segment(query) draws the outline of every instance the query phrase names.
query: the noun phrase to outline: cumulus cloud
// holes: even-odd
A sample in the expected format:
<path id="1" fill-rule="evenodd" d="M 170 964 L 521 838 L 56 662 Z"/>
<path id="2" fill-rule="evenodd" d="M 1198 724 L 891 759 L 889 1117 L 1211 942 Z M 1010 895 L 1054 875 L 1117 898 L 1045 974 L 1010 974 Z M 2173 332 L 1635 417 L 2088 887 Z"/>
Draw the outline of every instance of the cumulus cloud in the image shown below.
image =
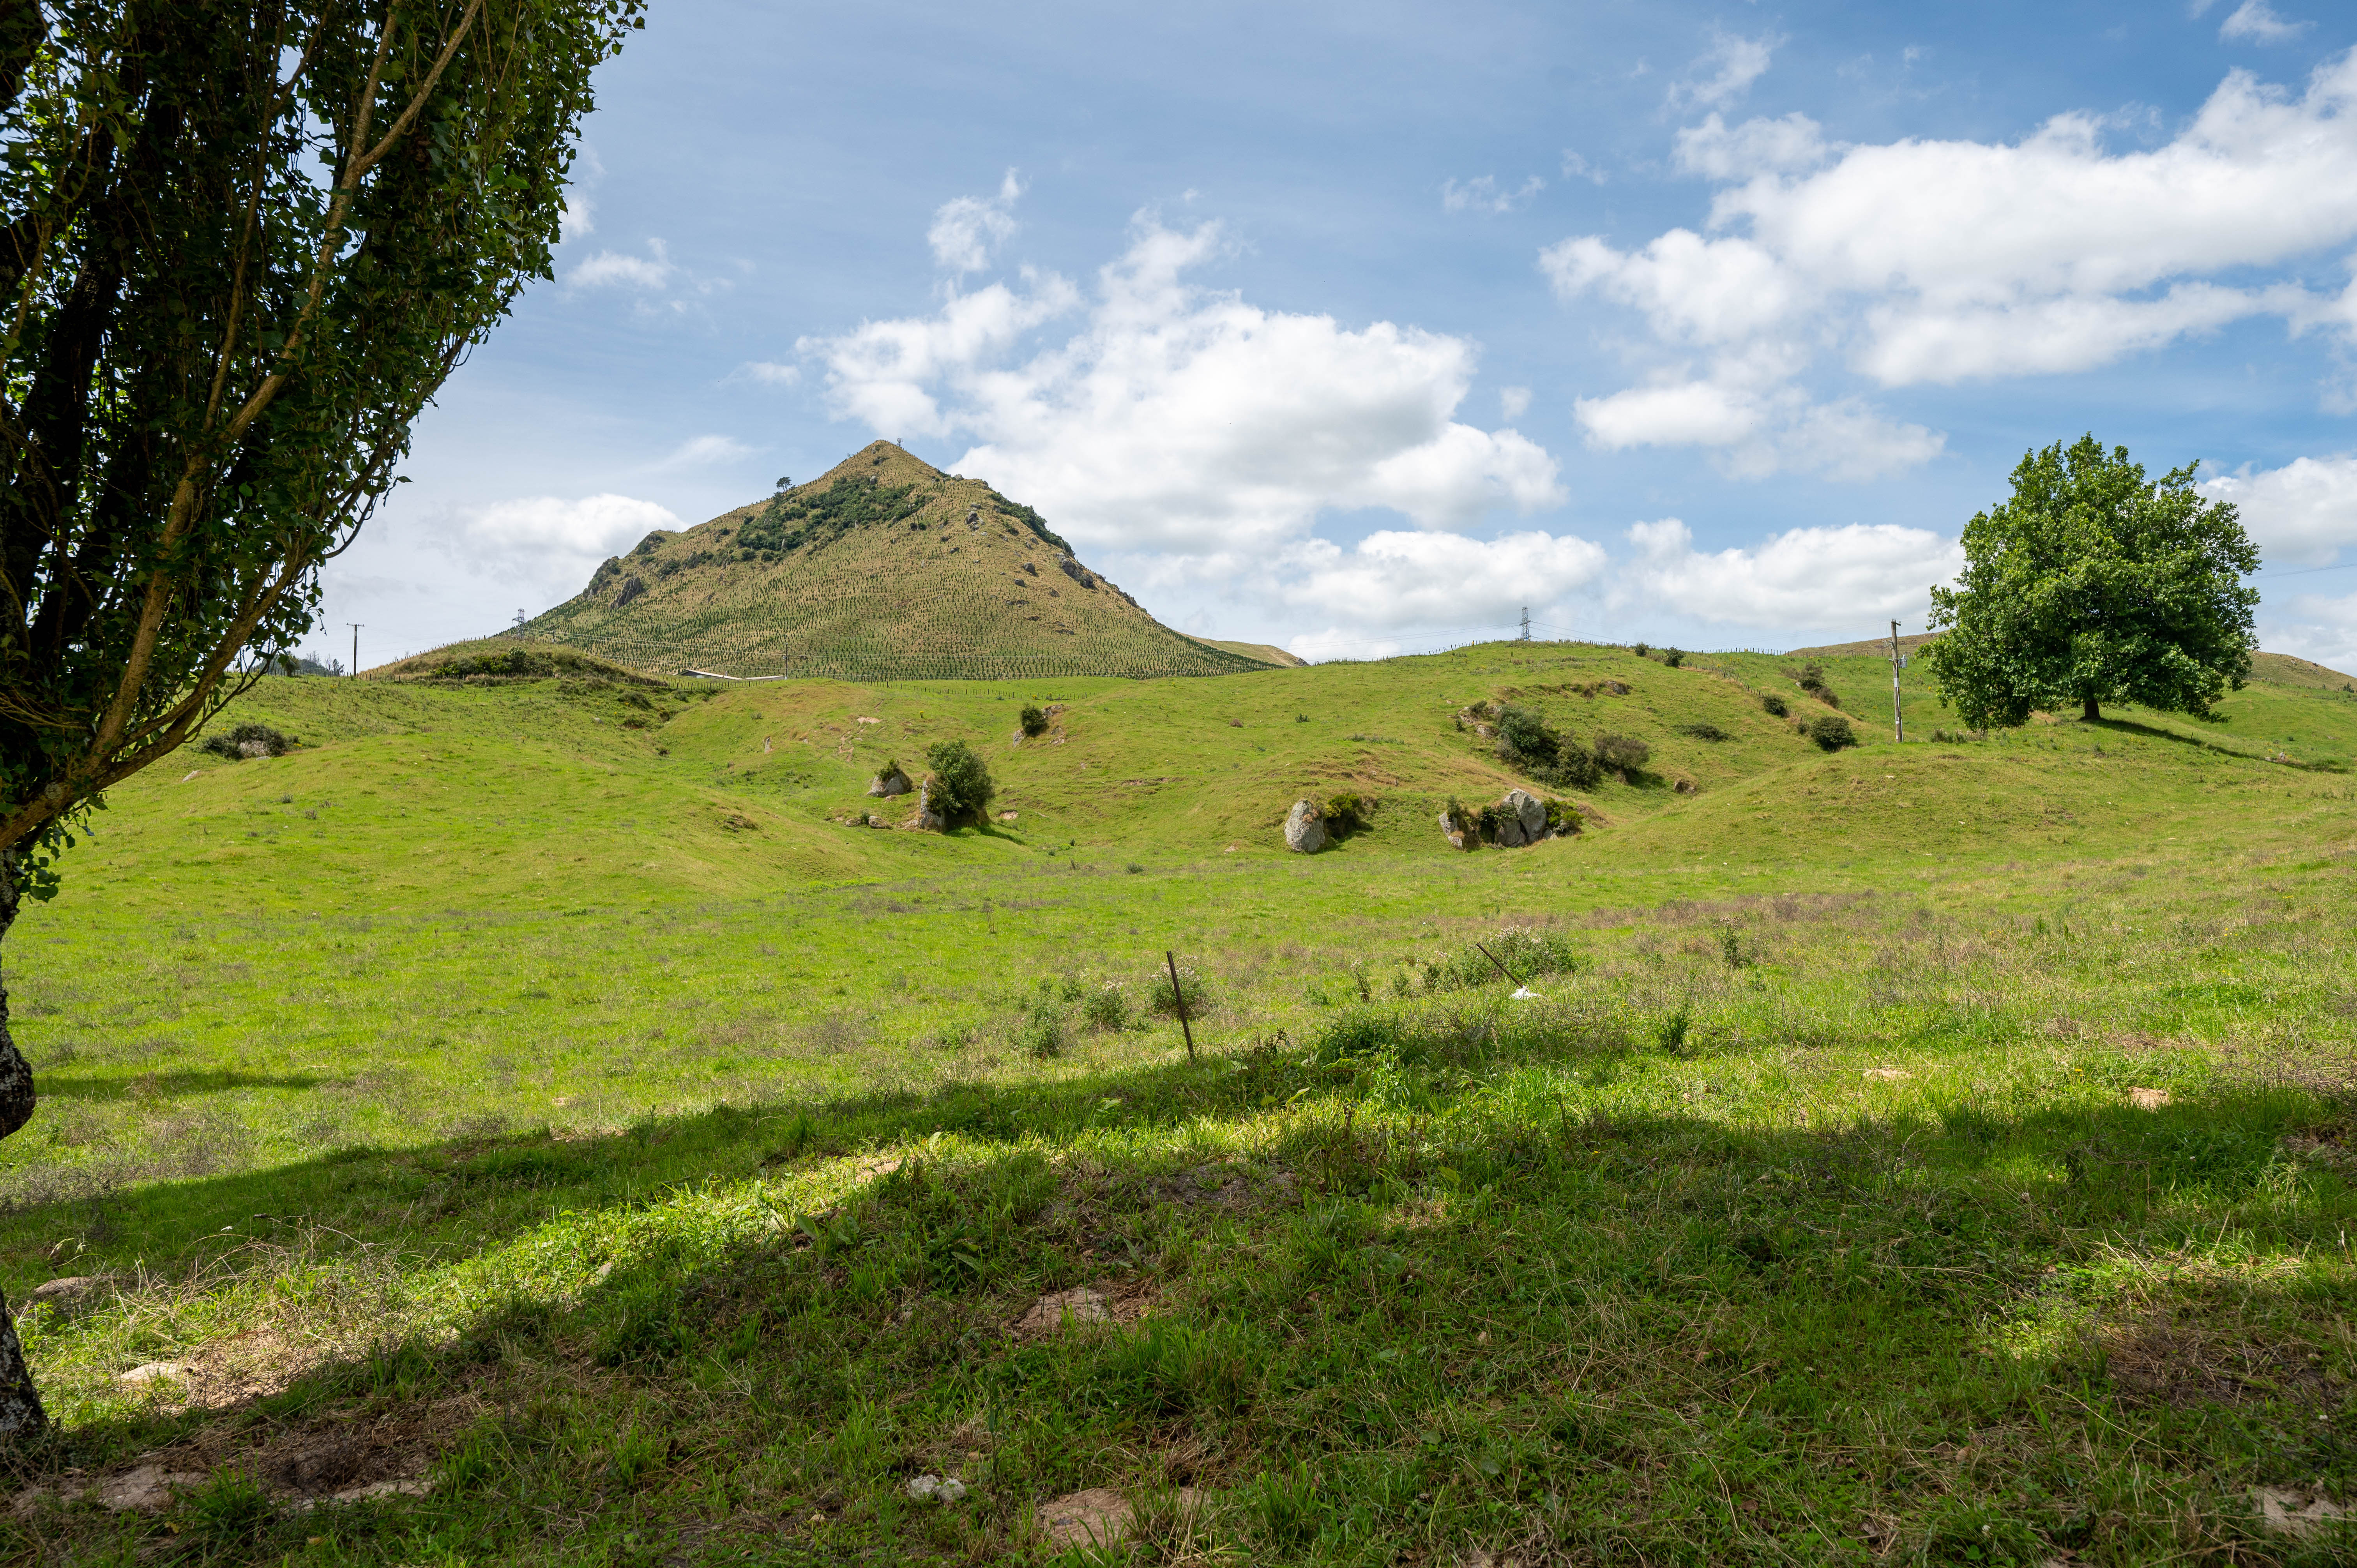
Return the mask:
<path id="1" fill-rule="evenodd" d="M 648 241 L 649 255 L 642 257 L 608 251 L 597 252 L 575 268 L 565 280 L 568 287 L 581 289 L 616 286 L 652 291 L 665 288 L 678 271 L 670 258 L 665 242 L 658 238 Z"/>
<path id="2" fill-rule="evenodd" d="M 1687 79 L 1671 87 L 1667 101 L 1673 109 L 1690 106 L 1722 107 L 1743 94 L 1770 66 L 1773 51 L 1785 40 L 1780 37 L 1746 38 L 1723 32 L 1717 32 L 1712 47 L 1691 69 Z"/>
<path id="3" fill-rule="evenodd" d="M 1039 507 L 1067 536 L 1084 546 L 1225 563 L 1304 540 L 1323 510 L 1391 508 L 1425 528 L 1467 528 L 1501 506 L 1528 512 L 1563 500 L 1555 463 L 1544 449 L 1510 429 L 1485 431 L 1454 417 L 1470 389 L 1478 355 L 1465 339 L 1382 321 L 1351 329 L 1325 316 L 1272 312 L 1190 282 L 1188 273 L 1230 249 L 1217 222 L 1171 231 L 1148 213 L 1136 220 L 1126 252 L 1103 268 L 1088 295 L 1051 274 L 947 297 L 932 315 L 876 322 L 799 346 L 822 366 L 832 407 L 885 435 L 968 435 L 974 444 L 952 464 Z M 1079 318 L 1062 342 L 1031 342 L 1034 330 L 1066 316 Z"/>
<path id="4" fill-rule="evenodd" d="M 1537 532 L 1514 532 L 1486 542 L 1426 532 L 1386 531 L 1371 534 L 1348 550 L 1323 540 L 1308 541 L 1291 555 L 1297 575 L 1279 592 L 1286 604 L 1324 613 L 1352 628 L 1385 629 L 1512 620 L 1523 605 L 1547 604 L 1599 578 L 1608 564 L 1604 550 L 1587 540 Z"/>
<path id="5" fill-rule="evenodd" d="M 1493 176 L 1484 175 L 1460 184 L 1453 178 L 1444 182 L 1441 194 L 1445 211 L 1474 211 L 1492 215 L 1503 215 L 1523 209 L 1544 187 L 1545 182 L 1539 176 L 1529 176 L 1520 188 L 1501 188 Z"/>
<path id="6" fill-rule="evenodd" d="M 2357 237 L 2357 50 L 2323 62 L 2298 94 L 2233 70 L 2178 135 L 2157 148 L 2112 153 L 2095 115 L 2062 114 L 2015 144 L 1908 140 L 1884 145 L 1833 145 L 1802 115 L 1727 125 L 1716 113 L 1678 134 L 1680 166 L 1719 184 L 1704 231 L 1678 227 L 1628 249 L 1594 235 L 1575 236 L 1543 250 L 1538 263 L 1562 298 L 1597 297 L 1639 314 L 1653 338 L 1638 354 L 1643 384 L 1581 404 L 1589 438 L 1606 446 L 1674 440 L 1727 447 L 1759 437 L 1781 445 L 1770 467 L 1796 466 L 1805 432 L 1879 417 L 1859 403 L 1819 413 L 1802 389 L 1804 373 L 1830 350 L 1852 371 L 1889 387 L 2086 371 L 2255 317 L 2276 316 L 2293 330 L 2332 329 L 2357 340 L 2357 283 L 2339 296 L 2316 295 L 2295 276 L 2253 274 L 2324 259 Z M 1936 437 L 1880 442 L 1890 456 L 1935 454 Z"/>
<path id="7" fill-rule="evenodd" d="M 677 516 L 659 503 L 620 494 L 604 493 L 578 498 L 527 497 L 479 506 L 447 508 L 426 517 L 425 531 L 435 542 L 479 574 L 496 574 L 544 603 L 577 593 L 600 561 L 625 550 L 653 530 L 678 530 L 684 526 Z"/>
<path id="8" fill-rule="evenodd" d="M 565 199 L 560 223 L 560 242 L 568 242 L 594 232 L 594 202 L 587 194 L 576 189 L 568 192 Z"/>
<path id="9" fill-rule="evenodd" d="M 1521 418 L 1530 408 L 1533 397 L 1532 389 L 1524 386 L 1509 386 L 1500 389 L 1500 400 L 1501 417 L 1510 422 Z"/>
<path id="10" fill-rule="evenodd" d="M 727 464 L 752 456 L 757 449 L 726 435 L 704 435 L 688 439 L 650 467 L 655 470 L 692 469 Z"/>
<path id="11" fill-rule="evenodd" d="M 960 197 L 938 208 L 927 237 L 938 267 L 961 274 L 987 268 L 993 247 L 1012 236 L 1017 227 L 1011 209 L 1024 189 L 1015 168 L 1006 172 L 997 194 L 992 198 Z"/>
<path id="12" fill-rule="evenodd" d="M 1756 628 L 1830 630 L 1925 615 L 1930 586 L 1952 580 L 1964 563 L 1959 542 L 1928 531 L 1889 524 L 1800 528 L 1770 536 L 1757 547 L 1697 552 L 1688 525 L 1674 518 L 1632 525 L 1627 535 L 1637 553 L 1616 583 L 1616 597 L 1624 602 L 1656 605 L 1700 620 Z"/>
<path id="13" fill-rule="evenodd" d="M 2253 472 L 2251 467 L 2201 481 L 2197 488 L 2211 499 L 2235 504 L 2244 526 L 2271 564 L 2284 561 L 2316 566 L 2330 563 L 2343 547 L 2357 546 L 2357 456 L 2343 455 L 2319 458 L 2303 456 L 2280 468 Z"/>
<path id="14" fill-rule="evenodd" d="M 2244 0 L 2243 4 L 2224 19 L 2218 33 L 2222 40 L 2272 44 L 2288 43 L 2297 39 L 2312 25 L 2307 21 L 2289 21 L 2277 16 L 2265 0 Z"/>

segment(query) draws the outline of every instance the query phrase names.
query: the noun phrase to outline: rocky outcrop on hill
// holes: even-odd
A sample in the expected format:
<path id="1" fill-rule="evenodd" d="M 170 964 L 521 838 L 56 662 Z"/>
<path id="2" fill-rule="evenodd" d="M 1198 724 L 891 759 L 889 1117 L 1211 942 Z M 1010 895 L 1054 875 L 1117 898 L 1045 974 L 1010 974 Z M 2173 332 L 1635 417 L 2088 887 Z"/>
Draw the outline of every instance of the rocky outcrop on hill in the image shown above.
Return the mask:
<path id="1" fill-rule="evenodd" d="M 1495 805 L 1471 811 L 1453 800 L 1439 814 L 1440 830 L 1453 848 L 1471 851 L 1486 842 L 1502 848 L 1526 847 L 1578 829 L 1578 810 L 1566 802 L 1556 811 L 1519 787 L 1510 789 Z"/>
<path id="2" fill-rule="evenodd" d="M 888 763 L 887 768 L 877 775 L 866 792 L 867 796 L 888 799 L 909 793 L 913 787 L 909 776 L 895 764 Z"/>
<path id="3" fill-rule="evenodd" d="M 917 812 L 908 825 L 913 831 L 932 832 L 943 832 L 947 826 L 945 816 L 931 805 L 931 797 L 934 787 L 931 780 L 928 779 L 919 786 Z"/>
<path id="4" fill-rule="evenodd" d="M 1297 801 L 1289 810 L 1284 827 L 1285 838 L 1288 849 L 1297 853 L 1315 854 L 1325 846 L 1328 836 L 1321 810 L 1316 802 L 1305 799 Z"/>

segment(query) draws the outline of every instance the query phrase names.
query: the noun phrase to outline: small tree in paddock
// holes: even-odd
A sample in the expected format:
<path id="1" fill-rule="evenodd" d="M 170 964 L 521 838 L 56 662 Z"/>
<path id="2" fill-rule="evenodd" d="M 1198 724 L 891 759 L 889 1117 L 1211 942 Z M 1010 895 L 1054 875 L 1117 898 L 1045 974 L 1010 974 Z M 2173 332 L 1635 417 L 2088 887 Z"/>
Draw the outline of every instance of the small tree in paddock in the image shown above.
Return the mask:
<path id="1" fill-rule="evenodd" d="M 2249 675 L 2256 591 L 2241 581 L 2260 564 L 2233 505 L 2205 499 L 2195 487 L 2195 464 L 2150 481 L 2124 446 L 2106 451 L 2090 434 L 2066 449 L 2061 443 L 2027 454 L 2013 473 L 2011 497 L 1969 521 L 1962 536 L 1967 564 L 1955 588 L 1932 588 L 1932 627 L 1946 631 L 1923 650 L 1943 699 L 1972 728 L 2022 725 L 2033 711 L 2077 707 L 2087 723 L 2098 720 L 2104 702 L 2126 702 L 2205 718 L 2227 689 L 2240 689 Z"/>
<path id="2" fill-rule="evenodd" d="M 996 785 L 982 757 L 961 739 L 935 744 L 928 748 L 927 760 L 932 774 L 932 791 L 929 802 L 947 822 L 981 821 L 996 793 Z"/>

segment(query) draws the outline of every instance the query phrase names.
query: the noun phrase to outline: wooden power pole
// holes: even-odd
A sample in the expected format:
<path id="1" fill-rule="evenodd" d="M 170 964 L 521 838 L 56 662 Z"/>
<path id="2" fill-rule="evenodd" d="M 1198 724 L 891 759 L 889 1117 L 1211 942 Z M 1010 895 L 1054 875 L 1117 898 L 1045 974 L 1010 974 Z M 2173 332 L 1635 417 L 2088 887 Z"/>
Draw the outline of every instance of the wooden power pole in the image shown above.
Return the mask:
<path id="1" fill-rule="evenodd" d="M 351 678 L 356 678 L 358 674 L 358 633 L 363 623 L 348 623 L 353 632 L 351 666 L 349 673 Z"/>

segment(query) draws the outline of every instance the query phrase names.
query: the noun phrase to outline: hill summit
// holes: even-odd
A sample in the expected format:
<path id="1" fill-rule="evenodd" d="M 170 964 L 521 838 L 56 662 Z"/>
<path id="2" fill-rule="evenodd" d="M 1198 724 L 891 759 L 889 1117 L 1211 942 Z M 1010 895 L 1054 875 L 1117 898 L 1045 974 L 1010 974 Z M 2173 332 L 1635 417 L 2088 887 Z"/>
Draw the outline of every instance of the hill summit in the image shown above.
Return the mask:
<path id="1" fill-rule="evenodd" d="M 860 681 L 1222 674 L 1269 668 L 1275 659 L 1191 639 L 1162 625 L 1112 582 L 1083 565 L 1039 513 L 978 480 L 944 473 L 880 439 L 818 478 L 680 532 L 658 531 L 597 569 L 585 590 L 521 628 L 522 638 L 570 646 L 630 668 L 672 674 L 687 669 L 742 678 L 787 674 Z"/>

